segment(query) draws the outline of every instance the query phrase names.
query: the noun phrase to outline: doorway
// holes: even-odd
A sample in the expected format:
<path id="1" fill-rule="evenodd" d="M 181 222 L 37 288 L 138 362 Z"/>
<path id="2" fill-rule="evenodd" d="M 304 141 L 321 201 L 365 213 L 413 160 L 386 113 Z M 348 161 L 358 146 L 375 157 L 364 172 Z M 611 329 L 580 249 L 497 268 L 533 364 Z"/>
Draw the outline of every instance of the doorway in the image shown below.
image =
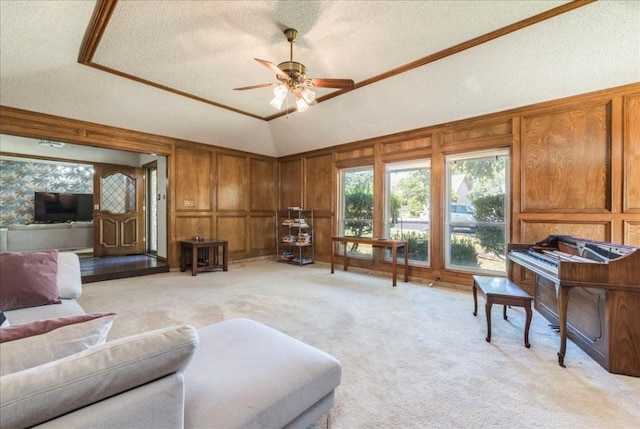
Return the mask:
<path id="1" fill-rule="evenodd" d="M 140 254 L 145 250 L 144 242 L 145 238 L 144 231 L 145 227 L 144 168 L 96 164 L 94 178 L 94 253 L 95 257 Z"/>
<path id="2" fill-rule="evenodd" d="M 146 196 L 145 200 L 146 216 L 145 222 L 146 238 L 146 253 L 157 256 L 158 250 L 158 202 L 161 198 L 161 195 L 158 191 L 158 171 L 157 162 L 156 161 L 144 165 L 146 182 Z"/>
<path id="3" fill-rule="evenodd" d="M 157 166 L 157 191 L 156 195 L 157 211 L 157 236 L 156 256 L 165 261 L 168 257 L 168 201 L 167 197 L 168 179 L 168 156 L 163 154 L 143 153 L 119 149 L 114 149 L 70 143 L 59 143 L 55 145 L 42 145 L 40 139 L 7 134 L 0 134 L 0 157 L 11 155 L 25 166 L 19 174 L 30 179 L 33 174 L 32 167 L 26 163 L 39 162 L 74 166 L 81 165 L 92 166 L 96 164 L 142 167 L 155 162 Z M 4 223 L 33 223 L 33 208 L 28 198 L 26 204 L 19 205 L 20 198 L 6 198 L 7 204 L 2 208 L 16 214 L 25 214 L 19 219 L 12 218 Z M 84 193 L 93 193 L 92 178 L 82 179 L 89 187 L 81 191 Z M 33 191 L 37 185 L 30 181 L 24 186 L 29 189 L 28 196 L 33 196 Z M 59 172 L 53 172 L 46 178 L 52 180 L 59 176 Z M 91 251 L 85 256 L 91 256 Z M 69 191 L 65 189 L 59 191 Z"/>

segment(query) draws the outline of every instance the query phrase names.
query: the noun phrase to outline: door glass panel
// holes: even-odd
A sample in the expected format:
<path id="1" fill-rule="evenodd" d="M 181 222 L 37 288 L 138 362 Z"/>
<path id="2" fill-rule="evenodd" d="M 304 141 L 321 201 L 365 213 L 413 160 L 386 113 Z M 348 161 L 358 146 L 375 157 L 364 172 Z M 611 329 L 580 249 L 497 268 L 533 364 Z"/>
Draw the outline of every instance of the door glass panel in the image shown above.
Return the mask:
<path id="1" fill-rule="evenodd" d="M 122 173 L 116 173 L 102 178 L 101 204 L 102 210 L 108 211 L 114 214 L 122 214 L 136 210 L 136 184 L 134 179 Z"/>

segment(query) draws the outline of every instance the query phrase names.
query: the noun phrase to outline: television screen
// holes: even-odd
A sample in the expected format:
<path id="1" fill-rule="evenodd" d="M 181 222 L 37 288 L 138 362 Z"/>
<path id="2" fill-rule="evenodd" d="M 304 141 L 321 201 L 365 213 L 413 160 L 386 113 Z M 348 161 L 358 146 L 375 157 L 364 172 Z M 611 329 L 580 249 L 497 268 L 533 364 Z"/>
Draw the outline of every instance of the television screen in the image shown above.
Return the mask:
<path id="1" fill-rule="evenodd" d="M 35 206 L 34 217 L 36 222 L 57 222 L 80 221 L 91 221 L 93 212 L 93 194 L 65 193 L 35 192 L 34 202 Z"/>

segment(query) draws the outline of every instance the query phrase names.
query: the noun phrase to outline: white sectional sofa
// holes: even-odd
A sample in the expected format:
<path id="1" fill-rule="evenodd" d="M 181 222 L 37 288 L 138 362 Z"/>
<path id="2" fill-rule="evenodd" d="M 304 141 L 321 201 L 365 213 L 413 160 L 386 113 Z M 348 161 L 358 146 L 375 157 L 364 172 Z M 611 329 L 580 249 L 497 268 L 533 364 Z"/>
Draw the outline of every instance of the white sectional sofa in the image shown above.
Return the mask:
<path id="1" fill-rule="evenodd" d="M 57 249 L 61 251 L 69 251 L 93 247 L 93 222 L 68 222 L 66 223 L 38 224 L 16 224 L 0 229 L 0 251 L 5 252 L 36 251 L 53 249 Z"/>
<path id="2" fill-rule="evenodd" d="M 9 325 L 15 325 L 27 323 L 37 320 L 50 319 L 59 317 L 77 315 L 85 313 L 81 306 L 77 303 L 76 299 L 80 297 L 82 293 L 82 287 L 81 274 L 78 256 L 74 253 L 70 252 L 58 252 L 57 263 L 56 281 L 58 289 L 58 296 L 60 299 L 60 304 L 52 305 L 43 305 L 39 306 L 22 308 L 14 310 L 4 311 L 4 314 L 8 320 Z"/>
<path id="3" fill-rule="evenodd" d="M 231 319 L 198 329 L 185 325 L 167 328 L 106 342 L 17 371 L 6 371 L 10 358 L 0 360 L 0 427 L 6 429 L 30 427 L 49 428 L 191 428 L 195 429 L 272 428 L 306 428 L 333 407 L 335 390 L 341 382 L 341 365 L 335 358 L 326 353 L 260 323 L 246 319 Z M 72 253 L 58 253 L 57 284 L 61 303 L 3 312 L 12 326 L 40 319 L 82 316 L 85 312 L 75 301 L 82 293 L 78 256 Z M 46 338 L 57 332 L 57 341 L 68 341 L 61 327 L 48 333 L 1 343 L 0 347 L 21 345 L 18 341 L 30 341 L 28 350 L 46 356 L 52 344 L 46 344 Z M 99 326 L 101 330 L 93 339 L 102 336 L 108 323 Z M 111 323 L 116 316 L 108 314 L 100 317 Z"/>

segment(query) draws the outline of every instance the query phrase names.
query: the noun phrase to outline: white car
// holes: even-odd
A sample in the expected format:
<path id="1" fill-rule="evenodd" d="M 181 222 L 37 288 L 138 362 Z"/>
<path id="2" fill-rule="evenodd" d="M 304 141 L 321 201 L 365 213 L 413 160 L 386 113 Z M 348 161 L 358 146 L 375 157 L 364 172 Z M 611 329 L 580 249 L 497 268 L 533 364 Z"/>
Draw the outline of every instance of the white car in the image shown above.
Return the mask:
<path id="1" fill-rule="evenodd" d="M 453 229 L 457 229 L 466 230 L 474 232 L 477 228 L 476 222 L 477 222 L 474 216 L 473 210 L 471 206 L 467 204 L 459 203 L 451 203 L 450 208 L 450 222 Z"/>

